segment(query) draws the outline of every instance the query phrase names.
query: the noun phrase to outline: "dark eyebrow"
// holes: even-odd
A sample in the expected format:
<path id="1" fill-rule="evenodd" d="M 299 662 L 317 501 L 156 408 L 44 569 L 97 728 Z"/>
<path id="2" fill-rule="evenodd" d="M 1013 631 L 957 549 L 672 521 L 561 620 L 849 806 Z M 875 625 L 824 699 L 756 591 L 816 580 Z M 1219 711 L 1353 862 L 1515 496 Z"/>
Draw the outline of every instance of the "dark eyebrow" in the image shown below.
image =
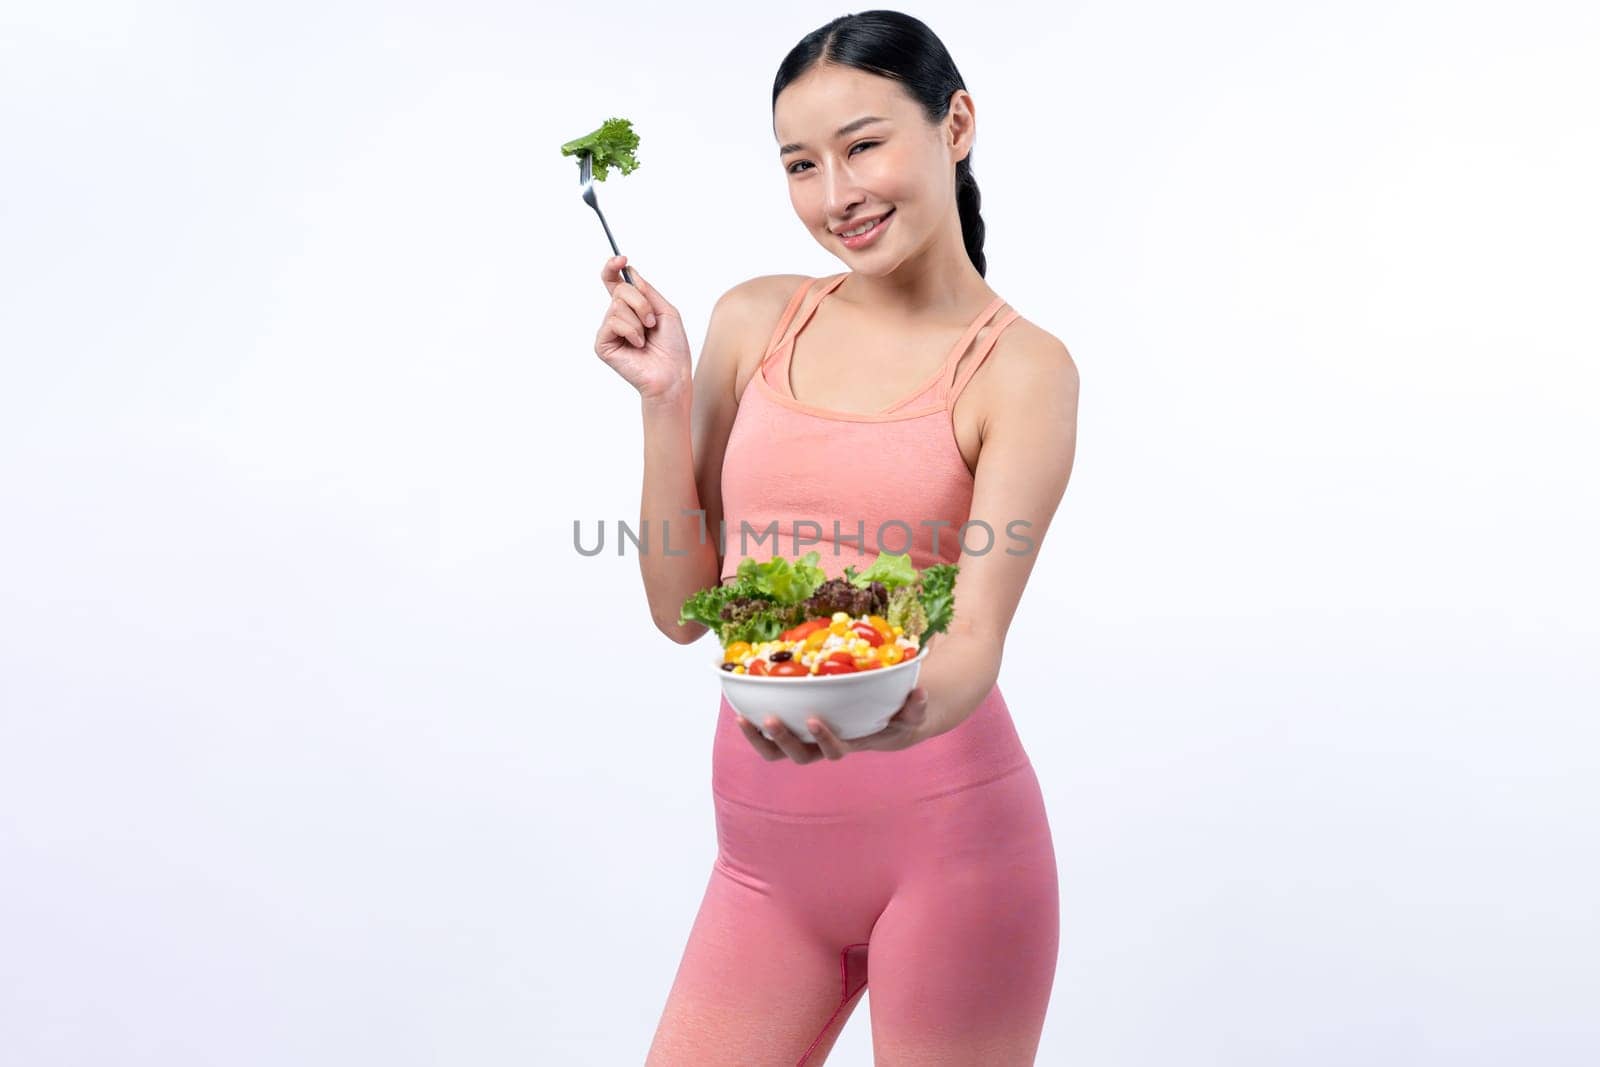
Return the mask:
<path id="1" fill-rule="evenodd" d="M 888 119 L 878 116 L 865 116 L 854 120 L 840 127 L 835 133 L 835 139 L 843 137 L 871 123 L 888 121 Z M 803 150 L 805 146 L 799 143 L 791 143 L 782 146 L 779 151 L 780 157 L 795 152 Z"/>

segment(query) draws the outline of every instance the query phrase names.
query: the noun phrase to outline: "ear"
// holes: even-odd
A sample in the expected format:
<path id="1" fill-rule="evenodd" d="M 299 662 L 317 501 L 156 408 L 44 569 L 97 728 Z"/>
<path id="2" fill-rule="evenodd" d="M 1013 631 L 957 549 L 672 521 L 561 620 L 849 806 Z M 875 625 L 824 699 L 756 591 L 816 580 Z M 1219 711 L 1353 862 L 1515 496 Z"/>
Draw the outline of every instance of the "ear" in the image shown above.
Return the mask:
<path id="1" fill-rule="evenodd" d="M 957 89 L 952 93 L 946 121 L 947 134 L 954 162 L 960 162 L 971 152 L 975 141 L 975 103 L 970 93 L 964 89 Z"/>

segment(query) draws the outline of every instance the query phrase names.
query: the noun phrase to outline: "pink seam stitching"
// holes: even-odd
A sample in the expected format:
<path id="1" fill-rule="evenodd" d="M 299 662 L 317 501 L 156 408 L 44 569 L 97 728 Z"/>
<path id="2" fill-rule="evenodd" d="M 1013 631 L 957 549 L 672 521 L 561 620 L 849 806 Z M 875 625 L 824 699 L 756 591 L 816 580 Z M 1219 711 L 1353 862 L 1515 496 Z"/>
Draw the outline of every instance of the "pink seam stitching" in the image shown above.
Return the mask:
<path id="1" fill-rule="evenodd" d="M 804 305 L 806 299 L 815 289 L 816 279 L 810 279 L 791 296 L 764 354 L 759 368 L 764 370 L 782 345 L 790 327 Z"/>
<path id="2" fill-rule="evenodd" d="M 836 276 L 825 285 L 808 290 L 817 293 L 817 300 L 801 315 L 798 310 L 793 319 L 798 320 L 791 331 L 786 329 L 784 338 L 780 347 L 787 350 L 775 366 L 776 370 L 781 371 L 780 378 L 783 385 L 783 395 L 788 396 L 791 392 L 789 380 L 793 344 L 822 302 L 847 276 L 848 271 Z M 801 403 L 796 398 L 795 403 Z M 800 307 L 804 308 L 804 301 Z"/>
<path id="3" fill-rule="evenodd" d="M 872 808 L 865 811 L 823 812 L 791 812 L 766 808 L 724 793 L 713 786 L 712 793 L 716 799 L 758 812 L 765 816 L 784 821 L 844 820 L 859 817 L 864 814 L 875 815 L 892 812 L 896 813 L 903 812 L 906 808 L 923 802 L 945 798 L 954 794 L 992 784 L 1032 766 L 1030 757 L 1023 760 L 995 774 L 941 791 L 916 797 L 897 806 Z"/>
<path id="4" fill-rule="evenodd" d="M 841 984 L 842 999 L 840 1003 L 797 1063 L 797 1067 L 804 1067 L 807 1060 L 816 1049 L 839 1014 L 854 996 L 867 986 L 866 981 L 853 993 L 848 991 L 848 976 L 847 959 L 850 948 L 868 946 L 868 942 L 846 945 L 840 952 Z"/>
<path id="5" fill-rule="evenodd" d="M 886 412 L 892 412 L 925 394 L 930 390 L 937 390 L 953 379 L 953 369 L 967 352 L 976 336 L 988 322 L 992 320 L 999 307 L 1004 306 L 1004 300 L 997 296 L 975 322 L 968 325 L 952 352 L 948 354 L 945 361 L 923 388 L 888 408 Z"/>
<path id="6" fill-rule="evenodd" d="M 1009 306 L 1003 298 L 997 296 L 959 342 L 959 349 L 953 354 L 951 359 L 942 369 L 939 381 L 942 396 L 947 397 L 958 374 L 957 369 L 970 349 L 978 334 L 987 326 L 994 322 L 1003 309 Z"/>
<path id="7" fill-rule="evenodd" d="M 1021 317 L 1017 310 L 1006 305 L 1010 310 L 991 319 L 986 325 L 993 324 L 994 328 L 983 344 L 959 374 L 953 371 L 946 382 L 945 394 L 943 399 L 945 408 L 952 411 L 956 401 L 981 364 L 988 356 L 993 349 L 1000 335 L 1015 321 Z"/>

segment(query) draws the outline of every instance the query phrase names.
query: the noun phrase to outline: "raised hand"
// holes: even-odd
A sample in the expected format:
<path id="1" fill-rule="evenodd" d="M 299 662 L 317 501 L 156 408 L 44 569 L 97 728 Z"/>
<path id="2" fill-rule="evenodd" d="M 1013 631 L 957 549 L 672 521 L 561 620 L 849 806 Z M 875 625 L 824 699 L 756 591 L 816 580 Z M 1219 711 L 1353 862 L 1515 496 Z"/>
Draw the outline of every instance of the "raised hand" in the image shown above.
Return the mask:
<path id="1" fill-rule="evenodd" d="M 627 263 L 627 256 L 614 256 L 604 263 L 601 278 L 611 298 L 593 347 L 599 357 L 648 399 L 661 398 L 692 387 L 692 361 L 688 340 L 678 310 L 643 277 L 636 266 Z M 623 280 L 620 269 L 627 264 L 634 283 Z"/>

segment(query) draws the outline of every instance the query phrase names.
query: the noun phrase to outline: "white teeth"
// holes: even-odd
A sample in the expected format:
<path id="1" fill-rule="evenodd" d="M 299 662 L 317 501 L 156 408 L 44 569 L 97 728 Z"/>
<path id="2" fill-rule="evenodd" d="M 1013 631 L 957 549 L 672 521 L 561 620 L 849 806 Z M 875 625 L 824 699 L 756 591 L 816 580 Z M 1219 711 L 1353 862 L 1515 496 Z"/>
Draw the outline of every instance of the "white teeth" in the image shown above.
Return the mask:
<path id="1" fill-rule="evenodd" d="M 864 224 L 860 227 L 856 229 L 842 232 L 840 236 L 856 236 L 865 233 L 880 223 L 885 216 Z"/>

